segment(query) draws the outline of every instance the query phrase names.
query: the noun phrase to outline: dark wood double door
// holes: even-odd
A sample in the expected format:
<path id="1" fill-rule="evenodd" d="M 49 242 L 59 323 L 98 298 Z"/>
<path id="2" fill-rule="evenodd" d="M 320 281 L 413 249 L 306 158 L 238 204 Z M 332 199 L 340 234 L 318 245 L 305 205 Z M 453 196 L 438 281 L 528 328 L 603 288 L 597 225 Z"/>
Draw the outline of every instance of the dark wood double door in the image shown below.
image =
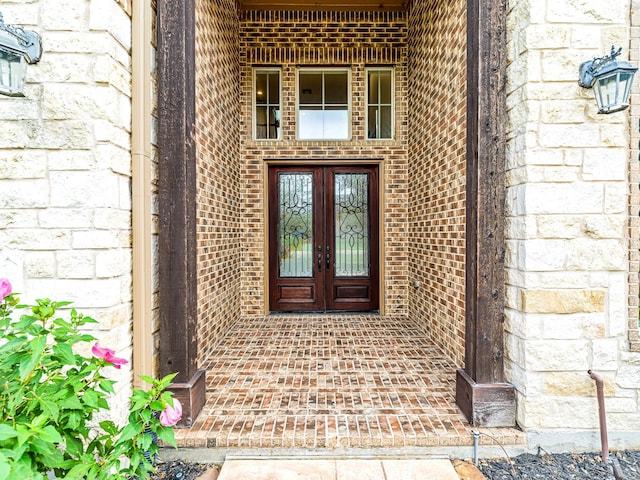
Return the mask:
<path id="1" fill-rule="evenodd" d="M 269 171 L 269 291 L 270 311 L 374 311 L 379 309 L 379 221 L 378 166 L 339 166 L 270 166 Z"/>

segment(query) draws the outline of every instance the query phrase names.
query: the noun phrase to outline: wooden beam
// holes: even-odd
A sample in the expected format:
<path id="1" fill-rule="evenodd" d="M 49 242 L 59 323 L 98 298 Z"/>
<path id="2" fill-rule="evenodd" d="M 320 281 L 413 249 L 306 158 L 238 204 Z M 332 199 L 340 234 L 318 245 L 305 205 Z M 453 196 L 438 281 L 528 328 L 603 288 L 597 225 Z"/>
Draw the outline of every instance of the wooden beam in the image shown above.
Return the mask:
<path id="1" fill-rule="evenodd" d="M 193 409 L 204 404 L 204 374 L 197 370 L 197 343 L 196 339 L 197 317 L 196 215 L 195 81 L 195 0 L 157 0 L 158 43 L 157 48 L 158 75 L 159 235 L 160 375 L 178 372 L 172 389 L 185 406 L 182 425 L 187 425 L 199 414 Z"/>
<path id="2" fill-rule="evenodd" d="M 467 189 L 466 310 L 466 337 L 465 368 L 457 374 L 457 403 L 472 423 L 479 426 L 515 426 L 515 397 L 512 386 L 504 383 L 504 342 L 503 338 L 505 295 L 505 155 L 506 128 L 506 0 L 467 0 Z"/>
<path id="3" fill-rule="evenodd" d="M 408 8 L 409 0 L 351 0 L 343 2 L 335 0 L 324 0 L 320 1 L 314 0 L 276 0 L 272 1 L 266 0 L 241 0 L 239 3 L 241 9 L 246 10 L 305 10 L 356 11 L 402 11 Z"/>

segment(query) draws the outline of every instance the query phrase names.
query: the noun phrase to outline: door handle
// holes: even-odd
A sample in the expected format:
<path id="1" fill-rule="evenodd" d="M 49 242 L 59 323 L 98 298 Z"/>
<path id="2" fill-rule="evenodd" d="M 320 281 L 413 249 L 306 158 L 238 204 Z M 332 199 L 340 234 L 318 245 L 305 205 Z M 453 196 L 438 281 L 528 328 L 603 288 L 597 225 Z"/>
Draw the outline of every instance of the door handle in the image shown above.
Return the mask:
<path id="1" fill-rule="evenodd" d="M 328 269 L 330 269 L 330 262 L 331 256 L 328 252 L 326 255 L 326 264 L 327 262 L 326 267 Z"/>
<path id="2" fill-rule="evenodd" d="M 323 254 L 319 253 L 317 259 L 318 257 L 318 271 L 321 271 L 322 263 L 322 255 Z"/>

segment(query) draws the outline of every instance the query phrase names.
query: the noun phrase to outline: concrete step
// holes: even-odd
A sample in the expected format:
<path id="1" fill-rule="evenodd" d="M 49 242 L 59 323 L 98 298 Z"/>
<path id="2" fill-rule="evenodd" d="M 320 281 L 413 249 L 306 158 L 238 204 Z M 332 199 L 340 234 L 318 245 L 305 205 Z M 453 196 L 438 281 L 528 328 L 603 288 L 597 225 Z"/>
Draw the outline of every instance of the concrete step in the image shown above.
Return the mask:
<path id="1" fill-rule="evenodd" d="M 450 460 L 446 459 L 422 458 L 380 458 L 370 459 L 348 458 L 276 458 L 264 457 L 260 458 L 227 457 L 217 480 L 456 480 L 460 479 Z"/>

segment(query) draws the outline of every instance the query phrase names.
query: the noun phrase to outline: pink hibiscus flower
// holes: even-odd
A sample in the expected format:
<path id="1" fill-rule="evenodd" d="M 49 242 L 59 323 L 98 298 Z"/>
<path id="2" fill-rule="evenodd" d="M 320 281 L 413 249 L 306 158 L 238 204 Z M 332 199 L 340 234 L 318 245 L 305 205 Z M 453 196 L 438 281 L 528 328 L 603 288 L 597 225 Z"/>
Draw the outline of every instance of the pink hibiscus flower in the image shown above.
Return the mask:
<path id="1" fill-rule="evenodd" d="M 107 362 L 113 364 L 115 368 L 120 369 L 122 365 L 129 363 L 126 359 L 115 356 L 115 351 L 107 348 L 100 347 L 97 341 L 92 348 L 92 352 L 96 357 L 104 359 Z"/>
<path id="2" fill-rule="evenodd" d="M 173 398 L 173 408 L 171 405 L 167 404 L 164 410 L 160 414 L 159 420 L 161 425 L 167 427 L 175 425 L 180 419 L 182 415 L 182 406 L 178 399 Z"/>
<path id="3" fill-rule="evenodd" d="M 0 278 L 0 301 L 1 301 L 6 297 L 12 293 L 12 288 L 11 284 L 8 279 L 4 278 Z"/>

